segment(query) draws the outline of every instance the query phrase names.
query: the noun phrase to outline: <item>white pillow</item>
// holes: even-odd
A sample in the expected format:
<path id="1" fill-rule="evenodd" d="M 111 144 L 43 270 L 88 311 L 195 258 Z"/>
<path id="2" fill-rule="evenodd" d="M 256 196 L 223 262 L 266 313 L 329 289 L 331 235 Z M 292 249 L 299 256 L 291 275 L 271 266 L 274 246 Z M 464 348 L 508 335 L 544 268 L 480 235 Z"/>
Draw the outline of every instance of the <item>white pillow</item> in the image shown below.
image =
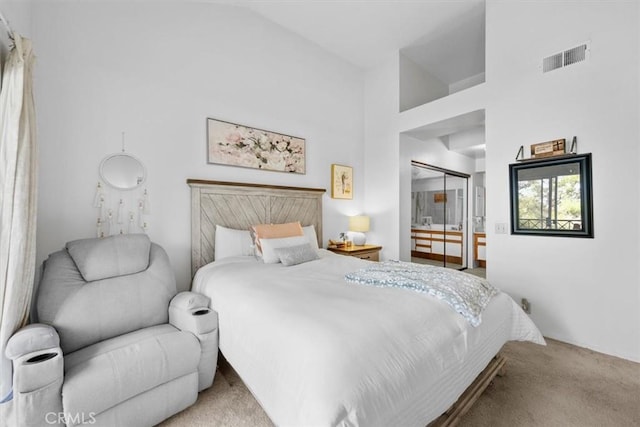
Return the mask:
<path id="1" fill-rule="evenodd" d="M 237 256 L 253 256 L 254 254 L 253 242 L 249 230 L 240 230 L 227 228 L 216 224 L 215 241 L 215 252 L 214 256 L 215 260 L 219 260 L 230 257 Z"/>
<path id="2" fill-rule="evenodd" d="M 303 229 L 304 236 L 306 236 L 309 240 L 312 246 L 315 250 L 319 249 L 317 236 L 314 225 L 309 225 L 311 226 L 306 226 L 302 227 Z"/>
<path id="3" fill-rule="evenodd" d="M 309 243 L 308 236 L 294 236 L 296 237 L 276 238 L 268 239 L 264 238 L 260 240 L 262 251 L 262 258 L 264 263 L 271 264 L 280 262 L 280 258 L 274 249 L 296 246 Z"/>

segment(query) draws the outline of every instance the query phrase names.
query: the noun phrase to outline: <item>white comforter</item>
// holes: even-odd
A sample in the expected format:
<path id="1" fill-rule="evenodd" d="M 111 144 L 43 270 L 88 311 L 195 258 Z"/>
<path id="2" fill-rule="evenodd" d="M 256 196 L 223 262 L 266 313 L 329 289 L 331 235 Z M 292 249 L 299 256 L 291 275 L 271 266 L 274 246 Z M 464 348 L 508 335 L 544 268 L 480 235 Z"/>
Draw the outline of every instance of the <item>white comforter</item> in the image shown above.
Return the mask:
<path id="1" fill-rule="evenodd" d="M 507 340 L 527 340 L 545 343 L 538 330 L 512 299 L 502 292 L 494 297 L 483 314 L 482 324 L 475 328 L 443 302 L 428 296 L 394 288 L 375 288 L 344 282 L 344 274 L 363 267 L 368 261 L 337 255 L 321 250 L 321 259 L 290 267 L 259 262 L 252 257 L 229 258 L 204 266 L 194 277 L 193 290 L 211 297 L 211 306 L 219 315 L 220 349 L 277 426 L 423 426 L 446 410 L 484 368 Z"/>

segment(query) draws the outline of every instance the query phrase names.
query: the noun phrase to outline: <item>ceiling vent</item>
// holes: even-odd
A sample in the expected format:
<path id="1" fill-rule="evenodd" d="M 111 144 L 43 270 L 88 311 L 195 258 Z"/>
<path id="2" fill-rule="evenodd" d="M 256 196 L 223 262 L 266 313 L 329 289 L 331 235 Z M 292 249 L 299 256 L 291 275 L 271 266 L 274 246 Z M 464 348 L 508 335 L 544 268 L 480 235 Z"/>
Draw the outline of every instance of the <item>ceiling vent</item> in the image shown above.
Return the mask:
<path id="1" fill-rule="evenodd" d="M 578 46 L 550 56 L 543 58 L 543 73 L 544 73 L 561 68 L 577 63 L 582 62 L 588 59 L 588 53 L 590 52 L 589 43 L 585 43 Z"/>
<path id="2" fill-rule="evenodd" d="M 559 53 L 554 55 L 547 57 L 543 59 L 543 72 L 545 73 L 563 67 L 563 53 Z"/>

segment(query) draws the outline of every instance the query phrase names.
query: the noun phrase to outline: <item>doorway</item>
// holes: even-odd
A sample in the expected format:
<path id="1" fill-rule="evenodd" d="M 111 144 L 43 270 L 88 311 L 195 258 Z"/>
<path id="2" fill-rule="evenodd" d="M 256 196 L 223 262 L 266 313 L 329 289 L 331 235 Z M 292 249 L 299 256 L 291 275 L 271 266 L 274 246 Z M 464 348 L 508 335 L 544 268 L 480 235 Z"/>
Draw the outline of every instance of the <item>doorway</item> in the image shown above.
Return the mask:
<path id="1" fill-rule="evenodd" d="M 468 266 L 468 182 L 470 175 L 415 161 L 412 161 L 411 216 L 411 258 L 412 262 L 439 266 L 461 270 L 465 270 Z"/>

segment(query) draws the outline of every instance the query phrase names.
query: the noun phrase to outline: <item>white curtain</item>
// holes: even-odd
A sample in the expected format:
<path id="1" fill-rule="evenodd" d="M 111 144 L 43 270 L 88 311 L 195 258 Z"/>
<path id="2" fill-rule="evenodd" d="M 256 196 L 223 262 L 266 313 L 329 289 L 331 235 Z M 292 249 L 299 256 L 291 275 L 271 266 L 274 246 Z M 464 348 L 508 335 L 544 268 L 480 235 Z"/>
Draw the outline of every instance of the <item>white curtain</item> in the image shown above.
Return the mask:
<path id="1" fill-rule="evenodd" d="M 26 323 L 32 296 L 35 264 L 37 166 L 37 153 L 35 131 L 35 115 L 32 88 L 32 71 L 34 60 L 31 41 L 14 34 L 14 44 L 3 67 L 2 84 L 0 92 L 0 253 L 0 402 L 7 399 L 11 392 L 12 371 L 11 362 L 5 358 L 5 348 L 8 340 L 14 332 Z"/>

